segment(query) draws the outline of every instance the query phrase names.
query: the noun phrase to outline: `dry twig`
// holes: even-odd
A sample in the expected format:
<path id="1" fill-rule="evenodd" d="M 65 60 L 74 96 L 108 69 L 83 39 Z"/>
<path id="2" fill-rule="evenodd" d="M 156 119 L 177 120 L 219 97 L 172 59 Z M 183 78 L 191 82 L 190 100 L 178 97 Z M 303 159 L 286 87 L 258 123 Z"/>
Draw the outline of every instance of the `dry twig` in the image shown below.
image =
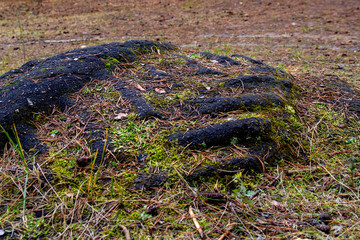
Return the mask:
<path id="1" fill-rule="evenodd" d="M 235 226 L 237 225 L 235 224 L 230 224 L 226 227 L 228 227 L 225 232 L 225 234 L 224 232 L 218 240 L 222 240 L 226 238 L 230 233 L 231 231 L 234 227 Z"/>
<path id="2" fill-rule="evenodd" d="M 131 240 L 131 237 L 130 232 L 125 226 L 121 225 L 118 226 L 123 230 L 126 240 Z"/>
<path id="3" fill-rule="evenodd" d="M 201 238 L 205 237 L 204 236 L 203 230 L 202 229 L 195 216 L 191 206 L 189 206 L 189 212 L 190 216 L 192 219 L 198 232 L 199 232 Z"/>
<path id="4" fill-rule="evenodd" d="M 269 187 L 274 185 L 276 181 L 277 182 L 280 178 L 280 175 L 278 175 L 275 179 L 270 182 L 266 187 Z M 260 192 L 260 190 L 257 190 L 251 197 L 251 199 L 255 198 Z"/>

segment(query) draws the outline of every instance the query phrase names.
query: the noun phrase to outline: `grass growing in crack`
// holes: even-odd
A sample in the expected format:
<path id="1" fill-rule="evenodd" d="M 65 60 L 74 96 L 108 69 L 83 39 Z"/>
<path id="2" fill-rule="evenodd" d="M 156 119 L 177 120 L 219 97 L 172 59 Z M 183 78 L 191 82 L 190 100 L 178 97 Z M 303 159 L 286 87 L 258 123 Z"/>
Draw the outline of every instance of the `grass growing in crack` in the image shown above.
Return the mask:
<path id="1" fill-rule="evenodd" d="M 12 146 L 13 146 L 17 153 L 20 159 L 21 160 L 17 159 L 18 161 L 19 166 L 21 166 L 23 170 L 24 168 L 25 173 L 21 176 L 19 177 L 21 178 L 25 176 L 24 185 L 22 189 L 23 201 L 22 205 L 23 209 L 23 213 L 22 217 L 24 222 L 26 220 L 25 211 L 27 195 L 27 191 L 29 176 L 29 171 L 28 164 L 26 161 L 25 156 L 16 128 L 15 124 L 13 127 L 15 137 L 15 141 L 14 141 L 6 130 L 1 126 L 0 126 L 3 131 L 8 139 L 11 145 Z"/>
<path id="2" fill-rule="evenodd" d="M 89 181 L 88 186 L 88 190 L 89 198 L 92 199 L 93 199 L 94 187 L 99 177 L 99 175 L 103 166 L 104 156 L 106 150 L 108 135 L 108 130 L 106 130 L 105 139 L 104 145 L 102 150 L 102 154 L 98 169 L 95 174 L 93 173 L 96 159 L 97 159 L 97 157 L 99 149 L 97 149 L 91 162 L 91 169 Z"/>
<path id="3" fill-rule="evenodd" d="M 26 239 L 33 238 L 37 238 L 46 235 L 49 230 L 50 232 L 49 224 L 45 222 L 43 217 L 35 220 L 33 216 L 28 214 L 28 207 L 32 205 L 33 197 L 33 192 L 31 189 L 35 187 L 40 193 L 40 188 L 36 188 L 38 178 L 40 174 L 39 165 L 35 163 L 35 156 L 25 156 L 15 125 L 13 127 L 15 140 L 13 140 L 9 133 L 2 128 L 3 132 L 9 140 L 10 144 L 10 150 L 4 154 L 1 160 L 1 169 L 0 174 L 1 178 L 0 185 L 0 189 L 2 196 L 0 199 L 0 203 L 3 208 L 2 214 L 0 218 L 2 223 L 3 224 L 14 218 L 16 219 L 21 213 L 21 224 L 17 223 L 13 226 L 18 229 L 21 228 L 22 232 L 21 236 Z M 5 235 L 14 230 L 5 228 L 4 233 Z M 10 196 L 14 197 L 9 199 Z"/>

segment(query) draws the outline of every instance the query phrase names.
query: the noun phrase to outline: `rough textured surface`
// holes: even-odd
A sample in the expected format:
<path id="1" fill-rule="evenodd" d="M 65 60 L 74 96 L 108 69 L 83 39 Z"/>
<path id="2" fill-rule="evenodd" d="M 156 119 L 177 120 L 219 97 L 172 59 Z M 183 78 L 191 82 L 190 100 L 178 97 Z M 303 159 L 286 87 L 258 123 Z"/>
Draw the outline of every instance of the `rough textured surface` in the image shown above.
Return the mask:
<path id="1" fill-rule="evenodd" d="M 113 43 L 75 50 L 40 61 L 31 61 L 20 68 L 9 72 L 0 77 L 1 107 L 0 123 L 8 132 L 12 124 L 16 124 L 21 141 L 25 150 L 34 149 L 40 154 L 55 148 L 53 139 L 48 140 L 48 134 L 54 137 L 59 136 L 57 141 L 66 141 L 60 151 L 71 145 L 76 149 L 77 136 L 83 136 L 89 150 L 75 160 L 79 168 L 86 168 L 97 153 L 95 160 L 99 165 L 104 158 L 113 157 L 125 162 L 137 161 L 137 165 L 144 170 L 134 180 L 132 187 L 136 189 L 152 189 L 160 186 L 169 179 L 166 175 L 173 161 L 185 163 L 182 167 L 189 179 L 196 180 L 200 178 L 216 176 L 221 177 L 243 170 L 263 171 L 266 163 L 273 160 L 274 156 L 286 156 L 280 139 L 292 133 L 287 129 L 280 129 L 278 122 L 296 118 L 294 111 L 289 112 L 296 90 L 291 81 L 292 76 L 258 61 L 242 55 L 225 56 L 207 52 L 189 53 L 166 51 L 162 55 L 161 50 L 176 50 L 174 45 L 148 41 L 129 41 L 124 43 Z M 57 116 L 62 120 L 58 123 L 49 123 L 43 132 L 54 130 L 42 136 L 46 145 L 36 138 L 37 131 L 29 125 L 34 113 L 50 114 L 54 107 L 68 116 Z M 181 154 L 188 149 L 192 151 L 207 151 L 213 157 L 205 157 L 213 160 L 199 164 Z M 77 131 L 73 140 L 61 140 L 60 131 L 65 138 Z M 158 167 L 144 168 L 148 164 L 157 164 Z M 190 164 L 196 164 L 197 168 L 192 168 Z M 112 153 L 106 156 L 104 150 Z M 144 156 L 140 161 L 137 156 Z M 7 142 L 4 137 L 1 142 Z"/>
<path id="2" fill-rule="evenodd" d="M 135 61 L 138 54 L 150 52 L 154 48 L 172 48 L 170 44 L 164 45 L 158 43 L 147 41 L 130 41 L 123 43 L 113 43 L 75 50 L 48 58 L 42 61 L 31 61 L 20 68 L 0 76 L 1 86 L 0 125 L 7 126 L 13 122 L 18 122 L 31 115 L 32 112 L 51 111 L 54 106 L 65 108 L 61 103 L 61 98 L 70 93 L 76 92 L 87 82 L 93 80 L 103 80 L 111 78 L 111 74 L 106 70 L 107 64 L 123 63 Z"/>
<path id="3" fill-rule="evenodd" d="M 200 103 L 201 105 L 198 111 L 203 114 L 209 114 L 219 112 L 228 112 L 233 110 L 246 109 L 250 109 L 262 107 L 270 107 L 278 105 L 282 105 L 284 104 L 281 98 L 273 93 L 266 93 L 262 94 L 245 94 L 238 97 L 217 97 L 205 99 L 195 100 L 194 103 Z"/>
<path id="4" fill-rule="evenodd" d="M 207 52 L 201 52 L 200 54 L 210 59 L 214 62 L 216 62 L 220 64 L 225 66 L 234 65 L 241 65 L 240 63 L 231 58 L 227 56 L 219 55 Z"/>
<path id="5" fill-rule="evenodd" d="M 193 147 L 203 146 L 208 147 L 213 146 L 217 146 L 230 145 L 231 140 L 235 138 L 241 143 L 248 142 L 254 142 L 256 139 L 256 137 L 264 135 L 269 132 L 271 126 L 269 121 L 265 119 L 257 118 L 246 118 L 248 119 L 243 119 L 225 122 L 212 125 L 202 128 L 185 132 L 183 133 L 178 133 L 170 135 L 169 138 L 172 141 L 177 140 L 179 145 L 186 146 L 195 146 Z"/>
<path id="6" fill-rule="evenodd" d="M 74 50 L 51 57 L 42 61 L 36 60 L 27 63 L 18 69 L 6 73 L 0 77 L 0 93 L 1 97 L 0 104 L 0 125 L 4 127 L 6 131 L 10 131 L 10 126 L 14 123 L 27 122 L 31 119 L 34 112 L 44 112 L 48 113 L 57 107 L 63 110 L 68 106 L 67 96 L 81 89 L 87 82 L 95 80 L 108 80 L 113 78 L 111 74 L 108 70 L 117 65 L 125 64 L 136 60 L 138 55 L 148 53 L 157 49 L 171 49 L 175 47 L 171 45 L 148 41 L 135 41 L 137 40 L 123 43 L 113 43 L 80 49 Z M 147 116 L 149 111 L 146 104 L 136 93 L 128 91 L 125 97 L 133 101 L 139 109 L 141 115 Z M 2 136 L 0 143 L 4 143 L 4 136 Z"/>
<path id="7" fill-rule="evenodd" d="M 259 172 L 264 171 L 264 166 L 258 157 L 254 156 L 246 156 L 248 157 L 235 158 L 221 162 L 218 166 L 214 165 L 196 168 L 193 173 L 188 176 L 188 179 L 193 180 L 197 180 L 200 178 L 207 178 L 210 176 L 218 176 L 222 177 L 228 175 L 233 175 L 235 172 L 245 170 L 254 170 Z"/>
<path id="8" fill-rule="evenodd" d="M 137 92 L 135 88 L 130 86 L 123 82 L 119 81 L 115 87 L 121 94 L 124 99 L 130 101 L 132 105 L 134 105 L 136 109 L 137 114 L 142 118 L 155 117 L 161 118 L 161 114 L 157 111 L 154 108 L 154 107 L 149 104 L 140 93 Z"/>
<path id="9" fill-rule="evenodd" d="M 142 174 L 137 177 L 134 181 L 134 184 L 131 186 L 135 189 L 140 190 L 146 189 L 144 190 L 152 190 L 159 187 L 168 180 L 165 174 L 158 173 L 160 174 Z"/>

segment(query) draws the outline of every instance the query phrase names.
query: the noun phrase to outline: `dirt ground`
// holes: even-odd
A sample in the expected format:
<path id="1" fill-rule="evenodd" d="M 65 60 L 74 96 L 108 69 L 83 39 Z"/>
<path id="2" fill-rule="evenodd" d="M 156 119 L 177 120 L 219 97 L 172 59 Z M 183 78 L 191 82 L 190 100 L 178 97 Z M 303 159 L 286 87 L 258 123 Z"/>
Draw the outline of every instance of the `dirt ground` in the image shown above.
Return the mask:
<path id="1" fill-rule="evenodd" d="M 297 60 L 304 60 L 309 64 L 317 64 L 325 59 L 331 64 L 318 69 L 321 73 L 330 74 L 344 68 L 352 72 L 343 74 L 358 74 L 358 65 L 360 21 L 360 2 L 356 0 L 344 1 L 325 0 L 267 1 L 239 1 L 225 0 L 221 1 L 209 0 L 191 1 L 187 0 L 153 1 L 101 1 L 97 0 L 87 1 L 50 0 L 26 1 L 6 0 L 0 2 L 0 42 L 1 58 L 0 73 L 11 69 L 31 59 L 44 57 L 84 45 L 92 45 L 105 42 L 139 39 L 159 40 L 173 43 L 181 47 L 198 48 L 202 50 L 229 49 L 229 51 L 249 53 L 260 60 L 265 60 L 271 63 L 280 64 L 295 71 L 303 62 Z"/>

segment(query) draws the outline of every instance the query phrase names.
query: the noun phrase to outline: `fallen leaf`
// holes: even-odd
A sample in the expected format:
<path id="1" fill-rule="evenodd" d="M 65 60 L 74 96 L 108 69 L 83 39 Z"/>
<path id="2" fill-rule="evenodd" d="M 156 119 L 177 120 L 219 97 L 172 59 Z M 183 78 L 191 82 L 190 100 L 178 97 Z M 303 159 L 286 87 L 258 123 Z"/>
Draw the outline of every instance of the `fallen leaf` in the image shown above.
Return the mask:
<path id="1" fill-rule="evenodd" d="M 72 198 L 76 195 L 73 193 L 66 193 L 65 195 L 70 198 Z"/>
<path id="2" fill-rule="evenodd" d="M 202 229 L 196 218 L 191 206 L 189 206 L 189 212 L 190 216 L 192 219 L 196 228 L 199 233 L 201 238 L 205 237 L 204 236 L 203 230 Z"/>
<path id="3" fill-rule="evenodd" d="M 135 88 L 136 88 L 141 91 L 147 91 L 139 84 L 135 84 Z"/>
<path id="4" fill-rule="evenodd" d="M 129 115 L 126 113 L 119 113 L 113 118 L 116 120 L 120 120 L 125 118 Z"/>
<path id="5" fill-rule="evenodd" d="M 160 93 L 158 94 L 163 94 L 167 92 L 162 88 L 155 88 L 155 92 Z"/>

